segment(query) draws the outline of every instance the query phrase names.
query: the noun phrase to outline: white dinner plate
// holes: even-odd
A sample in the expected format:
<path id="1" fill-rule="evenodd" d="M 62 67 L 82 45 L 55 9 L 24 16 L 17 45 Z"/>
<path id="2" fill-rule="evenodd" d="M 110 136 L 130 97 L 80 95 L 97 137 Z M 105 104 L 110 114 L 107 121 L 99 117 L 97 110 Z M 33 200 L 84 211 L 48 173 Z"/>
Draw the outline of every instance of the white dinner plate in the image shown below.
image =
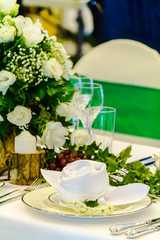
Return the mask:
<path id="1" fill-rule="evenodd" d="M 46 187 L 48 188 L 43 188 L 30 192 L 26 193 L 22 198 L 22 201 L 28 206 L 35 209 L 42 211 L 51 213 L 57 215 L 68 216 L 68 217 L 89 218 L 101 218 L 121 216 L 130 214 L 143 210 L 151 205 L 151 199 L 147 196 L 143 199 L 142 200 L 135 203 L 122 205 L 118 207 L 108 215 L 96 215 L 92 216 L 78 213 L 76 212 L 72 209 L 65 207 L 59 206 L 49 200 L 49 196 L 56 192 L 56 190 L 52 187 Z"/>
<path id="2" fill-rule="evenodd" d="M 5 183 L 2 181 L 0 181 L 0 187 L 3 187 Z"/>

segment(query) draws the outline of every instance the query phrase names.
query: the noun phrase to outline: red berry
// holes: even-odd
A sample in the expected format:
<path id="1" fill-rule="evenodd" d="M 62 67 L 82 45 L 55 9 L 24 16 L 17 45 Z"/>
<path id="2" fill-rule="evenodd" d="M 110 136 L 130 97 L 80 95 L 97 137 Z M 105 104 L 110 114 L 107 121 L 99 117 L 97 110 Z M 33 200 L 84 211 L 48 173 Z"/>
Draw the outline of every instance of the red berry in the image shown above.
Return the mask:
<path id="1" fill-rule="evenodd" d="M 74 162 L 75 159 L 73 158 L 69 158 L 68 161 L 68 163 L 70 163 Z"/>
<path id="2" fill-rule="evenodd" d="M 64 157 L 67 161 L 70 157 L 69 155 L 65 155 Z"/>
<path id="3" fill-rule="evenodd" d="M 84 158 L 84 154 L 82 153 L 78 153 L 78 158 L 79 156 L 82 160 Z"/>
<path id="4" fill-rule="evenodd" d="M 54 170 L 59 171 L 60 171 L 62 170 L 58 167 Z"/>
<path id="5" fill-rule="evenodd" d="M 76 158 L 77 156 L 77 154 L 73 153 L 71 153 L 70 156 L 70 158 Z"/>
<path id="6" fill-rule="evenodd" d="M 51 162 L 56 164 L 57 160 L 56 159 L 52 159 L 52 161 Z"/>
<path id="7" fill-rule="evenodd" d="M 68 155 L 72 152 L 70 150 L 64 150 L 64 155 Z"/>
<path id="8" fill-rule="evenodd" d="M 52 162 L 49 164 L 49 169 L 51 170 L 55 170 L 56 168 L 56 164 Z"/>
<path id="9" fill-rule="evenodd" d="M 66 159 L 61 159 L 60 161 L 60 165 L 63 167 L 64 167 L 68 164 L 67 163 Z"/>
<path id="10" fill-rule="evenodd" d="M 77 160 L 81 160 L 81 158 L 80 157 L 76 157 L 75 160 L 76 161 Z"/>
<path id="11" fill-rule="evenodd" d="M 60 160 L 64 158 L 64 155 L 62 153 L 58 153 L 60 154 L 57 154 L 57 160 Z"/>

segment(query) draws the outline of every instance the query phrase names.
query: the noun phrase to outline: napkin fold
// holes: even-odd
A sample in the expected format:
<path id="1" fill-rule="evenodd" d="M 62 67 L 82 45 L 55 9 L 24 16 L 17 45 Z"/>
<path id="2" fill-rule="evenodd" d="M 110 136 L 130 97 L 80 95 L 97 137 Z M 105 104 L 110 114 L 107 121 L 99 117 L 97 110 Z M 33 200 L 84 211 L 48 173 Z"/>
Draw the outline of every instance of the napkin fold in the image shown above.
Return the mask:
<path id="1" fill-rule="evenodd" d="M 117 187 L 113 187 L 109 186 L 109 179 L 105 163 L 89 160 L 79 160 L 72 163 L 66 165 L 61 172 L 51 170 L 47 170 L 41 169 L 41 173 L 48 183 L 55 188 L 64 202 L 68 202 L 70 200 L 77 200 L 82 202 L 86 200 L 94 200 L 99 199 L 99 202 L 105 204 L 119 205 L 123 204 L 132 203 L 140 200 L 144 198 L 148 194 L 149 188 L 147 185 L 139 183 L 134 183 L 123 186 Z"/>
<path id="2" fill-rule="evenodd" d="M 133 203 L 139 201 L 145 197 L 148 193 L 149 192 L 149 188 L 147 185 L 139 183 L 132 183 L 127 185 L 116 187 L 109 187 L 103 197 L 106 204 L 118 205 L 125 204 Z"/>

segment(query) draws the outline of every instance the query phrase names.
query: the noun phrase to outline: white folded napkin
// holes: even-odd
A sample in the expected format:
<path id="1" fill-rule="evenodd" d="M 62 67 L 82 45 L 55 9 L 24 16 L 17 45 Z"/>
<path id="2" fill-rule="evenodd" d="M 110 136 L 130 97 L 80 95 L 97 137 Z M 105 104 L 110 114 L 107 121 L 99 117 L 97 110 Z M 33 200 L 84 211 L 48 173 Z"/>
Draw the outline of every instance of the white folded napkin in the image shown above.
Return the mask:
<path id="1" fill-rule="evenodd" d="M 136 183 L 130 184 L 123 186 L 117 187 L 113 187 L 109 186 L 109 180 L 108 175 L 106 169 L 106 164 L 100 162 L 89 160 L 79 160 L 72 163 L 66 165 L 61 172 L 51 170 L 47 170 L 41 169 L 41 172 L 46 181 L 52 185 L 58 192 L 62 200 L 66 202 L 70 200 L 78 200 L 82 202 L 86 200 L 93 200 L 100 199 L 100 202 L 113 204 L 117 205 L 136 202 L 144 198 L 148 193 L 149 189 L 148 185 Z"/>

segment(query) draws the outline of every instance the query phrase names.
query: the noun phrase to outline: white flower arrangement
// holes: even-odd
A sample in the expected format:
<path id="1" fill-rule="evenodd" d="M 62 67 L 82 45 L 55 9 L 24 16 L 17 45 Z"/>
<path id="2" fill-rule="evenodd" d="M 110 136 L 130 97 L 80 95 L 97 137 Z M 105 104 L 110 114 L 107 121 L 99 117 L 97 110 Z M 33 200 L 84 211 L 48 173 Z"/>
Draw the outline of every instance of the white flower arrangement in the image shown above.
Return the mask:
<path id="1" fill-rule="evenodd" d="M 43 29 L 42 25 L 38 20 L 34 23 L 31 18 L 18 15 L 18 5 L 15 0 L 0 0 L 0 53 L 1 57 L 0 68 L 0 138 L 2 142 L 6 136 L 12 135 L 12 130 L 17 135 L 25 128 L 32 134 L 41 139 L 41 143 L 48 149 L 62 148 L 68 139 L 70 139 L 70 135 L 69 128 L 70 124 L 68 121 L 73 116 L 73 110 L 70 104 L 73 94 L 74 93 L 66 94 L 67 87 L 69 83 L 69 77 L 73 74 L 72 63 L 66 51 L 61 43 L 57 40 L 56 36 L 49 37 L 48 32 Z"/>

